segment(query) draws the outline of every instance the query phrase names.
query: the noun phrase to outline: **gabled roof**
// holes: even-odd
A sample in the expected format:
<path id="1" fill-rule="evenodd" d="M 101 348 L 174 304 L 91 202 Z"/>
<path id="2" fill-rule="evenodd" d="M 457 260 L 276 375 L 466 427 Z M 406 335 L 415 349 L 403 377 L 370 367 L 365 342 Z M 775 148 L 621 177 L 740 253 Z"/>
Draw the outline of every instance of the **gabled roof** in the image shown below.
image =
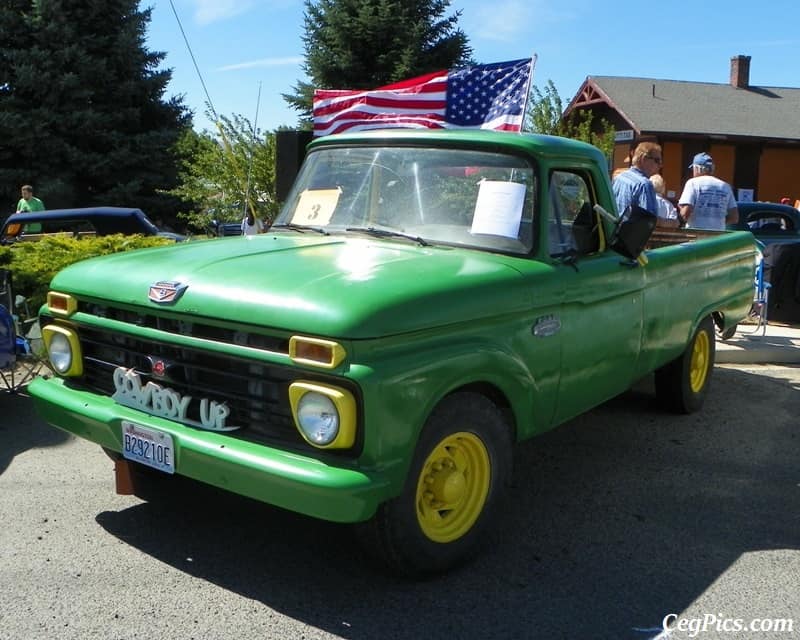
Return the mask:
<path id="1" fill-rule="evenodd" d="M 609 76 L 588 76 L 567 109 L 566 114 L 577 108 L 588 108 L 604 102 L 617 111 L 637 132 L 718 135 L 775 139 L 800 140 L 800 88 L 756 87 L 737 88 L 729 84 L 704 83 L 646 78 L 633 78 Z"/>

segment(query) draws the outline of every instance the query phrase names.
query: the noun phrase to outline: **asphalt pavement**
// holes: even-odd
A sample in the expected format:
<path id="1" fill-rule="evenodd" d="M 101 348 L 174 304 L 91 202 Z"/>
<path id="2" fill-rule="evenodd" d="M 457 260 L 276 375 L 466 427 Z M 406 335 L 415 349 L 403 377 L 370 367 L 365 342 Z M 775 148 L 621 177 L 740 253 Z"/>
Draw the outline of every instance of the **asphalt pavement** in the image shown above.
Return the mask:
<path id="1" fill-rule="evenodd" d="M 666 413 L 656 407 L 652 381 L 516 448 L 514 482 L 478 556 L 462 568 L 420 583 L 398 580 L 366 566 L 346 526 L 317 521 L 200 486 L 180 490 L 168 486 L 150 501 L 114 494 L 113 464 L 97 446 L 44 424 L 25 395 L 0 394 L 0 640 L 232 640 L 255 638 L 267 640 L 417 640 L 422 639 L 655 640 L 667 619 L 688 625 L 713 620 L 708 631 L 671 634 L 668 640 L 773 640 L 796 637 L 800 620 L 800 498 L 798 415 L 800 408 L 800 366 L 718 365 L 703 411 L 687 416 Z M 793 633 L 727 633 L 721 625 L 738 621 L 793 621 Z"/>
<path id="2" fill-rule="evenodd" d="M 479 556 L 463 568 L 418 584 L 397 580 L 365 565 L 347 527 L 317 521 L 200 486 L 165 492 L 152 501 L 114 494 L 112 463 L 97 446 L 50 427 L 36 415 L 25 393 L 0 396 L 0 640 L 95 640 L 285 638 L 365 640 L 524 638 L 535 640 L 660 640 L 665 618 L 688 624 L 714 622 L 701 632 L 676 633 L 669 638 L 771 640 L 800 634 L 800 485 L 798 481 L 800 389 L 800 367 L 776 365 L 800 361 L 800 327 L 770 323 L 764 335 L 745 324 L 731 340 L 718 341 L 713 386 L 702 411 L 687 417 L 668 414 L 656 408 L 651 380 L 556 429 L 516 448 L 514 484 Z M 792 633 L 727 633 L 725 623 L 792 622 Z"/>

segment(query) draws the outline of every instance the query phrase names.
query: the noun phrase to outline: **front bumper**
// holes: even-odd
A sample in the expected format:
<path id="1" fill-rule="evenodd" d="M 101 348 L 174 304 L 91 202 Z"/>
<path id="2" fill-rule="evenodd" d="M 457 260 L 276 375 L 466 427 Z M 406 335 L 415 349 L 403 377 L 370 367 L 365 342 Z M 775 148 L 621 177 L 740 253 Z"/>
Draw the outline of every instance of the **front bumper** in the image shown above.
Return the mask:
<path id="1" fill-rule="evenodd" d="M 336 466 L 298 453 L 283 451 L 183 425 L 117 404 L 110 398 L 68 388 L 61 379 L 36 378 L 27 388 L 38 412 L 50 424 L 108 449 L 121 452 L 121 422 L 125 420 L 170 433 L 174 440 L 176 473 L 232 492 L 317 518 L 338 522 L 356 522 L 365 520 L 373 515 L 379 504 L 392 497 L 388 474 Z"/>

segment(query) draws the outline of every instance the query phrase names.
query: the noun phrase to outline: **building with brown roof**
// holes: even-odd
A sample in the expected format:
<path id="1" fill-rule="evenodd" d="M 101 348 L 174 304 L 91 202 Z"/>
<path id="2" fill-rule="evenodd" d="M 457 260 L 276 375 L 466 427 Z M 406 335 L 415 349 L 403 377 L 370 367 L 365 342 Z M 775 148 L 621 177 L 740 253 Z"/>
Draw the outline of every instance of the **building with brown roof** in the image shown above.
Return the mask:
<path id="1" fill-rule="evenodd" d="M 591 110 L 596 117 L 608 120 L 616 129 L 616 143 L 613 158 L 613 168 L 626 167 L 630 150 L 640 141 L 653 140 L 661 144 L 664 154 L 662 173 L 668 189 L 676 198 L 690 173 L 688 166 L 695 154 L 704 151 L 712 155 L 718 176 L 732 185 L 738 198 L 745 199 L 751 189 L 753 199 L 777 201 L 788 195 L 792 202 L 800 198 L 800 88 L 762 87 L 749 84 L 750 56 L 737 55 L 731 59 L 729 84 L 692 82 L 673 80 L 603 76 L 588 76 L 565 111 L 565 116 L 575 110 Z"/>

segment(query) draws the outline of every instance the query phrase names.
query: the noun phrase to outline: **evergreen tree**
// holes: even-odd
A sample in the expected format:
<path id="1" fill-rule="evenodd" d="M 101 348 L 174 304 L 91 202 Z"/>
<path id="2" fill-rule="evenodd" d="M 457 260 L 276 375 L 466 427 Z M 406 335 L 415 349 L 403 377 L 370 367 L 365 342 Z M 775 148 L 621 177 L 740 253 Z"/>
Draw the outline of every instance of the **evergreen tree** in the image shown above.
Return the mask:
<path id="1" fill-rule="evenodd" d="M 310 81 L 299 81 L 291 94 L 283 94 L 284 99 L 301 114 L 301 123 L 309 126 L 314 88 L 351 89 L 369 89 L 434 71 L 473 63 L 472 51 L 465 33 L 457 27 L 460 11 L 448 17 L 444 16 L 451 0 L 305 0 L 304 33 L 305 62 L 303 68 Z"/>
<path id="2" fill-rule="evenodd" d="M 14 206 L 20 196 L 19 187 L 33 178 L 27 174 L 23 167 L 25 160 L 22 156 L 33 147 L 32 133 L 27 126 L 28 122 L 24 97 L 20 96 L 17 79 L 16 60 L 24 58 L 24 52 L 31 46 L 31 37 L 26 28 L 27 16 L 25 12 L 31 8 L 31 0 L 9 0 L 0 4 L 0 138 L 3 142 L 0 146 L 0 211 L 4 215 L 14 210 Z"/>
<path id="3" fill-rule="evenodd" d="M 7 202 L 16 202 L 20 183 L 32 182 L 48 208 L 100 205 L 139 206 L 154 218 L 165 216 L 165 208 L 175 206 L 174 197 L 160 193 L 175 186 L 178 177 L 175 144 L 183 130 L 191 124 L 190 117 L 180 98 L 163 99 L 172 72 L 159 68 L 166 54 L 145 49 L 145 33 L 152 11 L 138 11 L 138 0 L 17 0 L 5 2 L 0 17 L 0 62 L 5 63 L 5 77 L 0 82 L 0 138 L 4 141 L 0 159 L 0 196 Z"/>

